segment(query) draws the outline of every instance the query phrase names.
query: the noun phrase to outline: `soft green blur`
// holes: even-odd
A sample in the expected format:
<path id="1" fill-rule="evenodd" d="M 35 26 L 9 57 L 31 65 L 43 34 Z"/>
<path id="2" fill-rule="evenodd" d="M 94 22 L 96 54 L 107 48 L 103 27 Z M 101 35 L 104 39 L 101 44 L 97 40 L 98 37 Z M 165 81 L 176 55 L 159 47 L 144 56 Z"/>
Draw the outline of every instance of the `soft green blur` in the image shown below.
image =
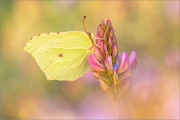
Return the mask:
<path id="1" fill-rule="evenodd" d="M 87 16 L 86 23 L 86 29 L 96 34 L 97 26 L 103 18 L 105 20 L 110 19 L 115 30 L 115 34 L 118 38 L 119 54 L 125 51 L 129 53 L 133 50 L 137 51 L 138 59 L 138 63 L 137 68 L 133 70 L 130 79 L 131 83 L 130 87 L 124 94 L 119 102 L 119 118 L 124 119 L 179 119 L 179 64 L 179 34 L 180 30 L 179 25 L 179 1 L 131 1 L 127 2 L 123 1 L 116 1 L 110 2 L 106 1 L 72 1 L 74 0 L 64 1 L 10 1 L 2 0 L 0 4 L 0 13 L 1 17 L 0 26 L 1 54 L 0 67 L 1 69 L 0 73 L 1 77 L 0 86 L 0 104 L 1 120 L 8 118 L 15 120 L 22 118 L 33 119 L 61 119 L 65 118 L 74 119 L 107 119 L 114 118 L 114 105 L 112 100 L 103 92 L 99 86 L 98 80 L 94 78 L 91 72 L 79 79 L 73 82 L 48 81 L 30 54 L 22 51 L 25 44 L 30 38 L 40 33 L 49 32 L 74 31 L 84 31 L 83 27 L 82 18 L 85 14 Z"/>

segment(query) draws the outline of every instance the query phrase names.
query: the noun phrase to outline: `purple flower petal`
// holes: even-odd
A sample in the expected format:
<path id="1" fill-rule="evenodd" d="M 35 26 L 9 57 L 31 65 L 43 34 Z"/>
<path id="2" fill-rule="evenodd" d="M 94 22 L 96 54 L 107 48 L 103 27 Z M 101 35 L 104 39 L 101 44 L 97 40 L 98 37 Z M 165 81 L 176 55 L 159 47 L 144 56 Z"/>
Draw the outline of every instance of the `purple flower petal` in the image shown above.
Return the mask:
<path id="1" fill-rule="evenodd" d="M 132 51 L 129 58 L 129 62 L 131 69 L 134 69 L 137 65 L 137 61 L 136 57 L 137 59 L 136 52 L 134 51 Z"/>
<path id="2" fill-rule="evenodd" d="M 118 59 L 117 57 L 118 61 L 118 65 L 120 66 L 122 57 L 122 54 L 118 54 Z"/>
<path id="3" fill-rule="evenodd" d="M 125 52 L 123 52 L 121 59 L 118 58 L 120 62 L 119 65 L 118 69 L 117 70 L 119 74 L 126 71 L 128 68 L 129 70 L 129 58 L 127 53 Z"/>
<path id="4" fill-rule="evenodd" d="M 113 68 L 115 71 L 118 67 L 118 61 L 115 62 L 117 63 L 115 63 Z"/>

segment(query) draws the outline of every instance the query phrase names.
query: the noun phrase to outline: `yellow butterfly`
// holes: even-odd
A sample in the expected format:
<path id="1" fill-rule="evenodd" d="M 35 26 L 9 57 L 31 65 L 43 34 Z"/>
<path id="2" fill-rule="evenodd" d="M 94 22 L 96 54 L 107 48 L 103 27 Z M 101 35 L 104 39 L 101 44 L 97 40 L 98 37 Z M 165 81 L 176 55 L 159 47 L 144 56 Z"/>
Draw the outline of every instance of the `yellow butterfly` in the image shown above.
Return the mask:
<path id="1" fill-rule="evenodd" d="M 46 76 L 48 80 L 60 80 L 60 81 L 64 80 L 68 80 L 70 81 L 75 80 L 80 77 L 87 73 L 90 68 L 89 64 L 88 63 L 88 59 L 89 55 L 93 53 L 95 48 L 95 44 L 96 44 L 92 39 L 93 35 L 92 33 L 77 31 L 71 31 L 67 32 L 63 32 L 57 33 L 53 32 L 47 33 L 43 33 L 37 36 L 35 36 L 30 40 L 29 40 L 23 50 L 31 54 L 35 59 L 40 68 L 44 73 Z M 84 24 L 84 21 L 85 17 L 84 17 L 83 22 Z"/>

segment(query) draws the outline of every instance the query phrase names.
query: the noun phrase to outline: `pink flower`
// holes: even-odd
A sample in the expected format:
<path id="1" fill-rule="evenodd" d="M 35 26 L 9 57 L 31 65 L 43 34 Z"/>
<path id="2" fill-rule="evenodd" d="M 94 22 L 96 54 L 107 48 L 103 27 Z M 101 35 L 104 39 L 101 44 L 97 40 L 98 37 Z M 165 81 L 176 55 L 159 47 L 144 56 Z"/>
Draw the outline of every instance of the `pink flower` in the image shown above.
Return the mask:
<path id="1" fill-rule="evenodd" d="M 129 58 L 129 62 L 132 69 L 136 68 L 137 64 L 137 60 L 136 57 L 137 59 L 136 52 L 134 51 L 132 51 L 130 57 Z"/>
<path id="2" fill-rule="evenodd" d="M 90 55 L 89 59 L 89 63 L 91 67 L 91 69 L 95 77 L 99 80 L 101 88 L 109 95 L 113 98 L 124 91 L 125 87 L 126 89 L 128 88 L 123 85 L 126 83 L 126 78 L 130 76 L 131 70 L 135 68 L 137 64 L 137 59 L 136 52 L 134 51 L 131 52 L 130 56 L 125 52 L 121 53 L 123 54 L 118 54 L 118 50 L 117 39 L 113 32 L 115 32 L 112 26 L 112 24 L 110 20 L 107 20 L 106 25 L 103 20 L 102 20 L 101 24 L 98 26 L 98 30 L 96 36 L 97 38 L 101 38 L 96 41 L 99 46 L 100 47 L 97 46 L 94 52 L 94 54 Z"/>
<path id="3" fill-rule="evenodd" d="M 117 70 L 116 70 L 119 77 L 124 79 L 128 77 L 129 77 L 131 70 L 135 68 L 137 64 L 137 60 L 136 57 L 137 59 L 136 52 L 134 51 L 132 51 L 129 57 L 128 54 L 125 52 L 124 51 L 122 55 L 120 54 L 118 55 L 118 59 L 117 63 L 118 61 L 118 66 Z"/>

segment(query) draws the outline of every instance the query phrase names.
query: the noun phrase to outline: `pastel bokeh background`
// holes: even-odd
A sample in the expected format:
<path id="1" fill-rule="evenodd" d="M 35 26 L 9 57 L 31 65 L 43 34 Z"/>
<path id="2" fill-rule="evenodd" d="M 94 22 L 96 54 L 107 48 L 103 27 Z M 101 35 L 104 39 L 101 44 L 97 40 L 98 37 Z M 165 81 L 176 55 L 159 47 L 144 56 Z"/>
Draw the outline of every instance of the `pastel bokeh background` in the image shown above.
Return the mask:
<path id="1" fill-rule="evenodd" d="M 131 84 L 129 88 L 124 94 L 119 102 L 119 117 L 122 119 L 179 119 L 179 69 L 180 65 L 179 46 L 180 33 L 179 22 L 179 1 L 131 1 L 127 2 L 123 1 L 39 1 L 16 1 L 12 0 L 8 2 L 6 0 L 2 0 L 0 6 L 1 11 L 0 32 L 1 48 L 0 73 L 1 77 L 0 84 L 0 114 L 2 120 L 9 119 L 15 120 L 25 118 L 29 120 L 34 119 L 110 119 L 114 118 L 114 108 L 112 100 L 100 89 L 98 80 L 94 78 L 91 72 L 73 82 L 48 81 L 30 54 L 26 53 L 22 51 L 24 45 L 30 38 L 40 33 L 49 32 L 74 31 L 84 31 L 82 21 L 82 16 L 87 15 L 86 24 L 87 29 L 95 34 L 99 23 L 103 19 L 105 20 L 110 19 L 115 30 L 115 34 L 118 39 L 119 52 L 121 53 L 125 51 L 129 53 L 133 50 L 137 51 L 138 59 L 138 64 L 136 69 L 134 69 L 130 77 Z"/>

